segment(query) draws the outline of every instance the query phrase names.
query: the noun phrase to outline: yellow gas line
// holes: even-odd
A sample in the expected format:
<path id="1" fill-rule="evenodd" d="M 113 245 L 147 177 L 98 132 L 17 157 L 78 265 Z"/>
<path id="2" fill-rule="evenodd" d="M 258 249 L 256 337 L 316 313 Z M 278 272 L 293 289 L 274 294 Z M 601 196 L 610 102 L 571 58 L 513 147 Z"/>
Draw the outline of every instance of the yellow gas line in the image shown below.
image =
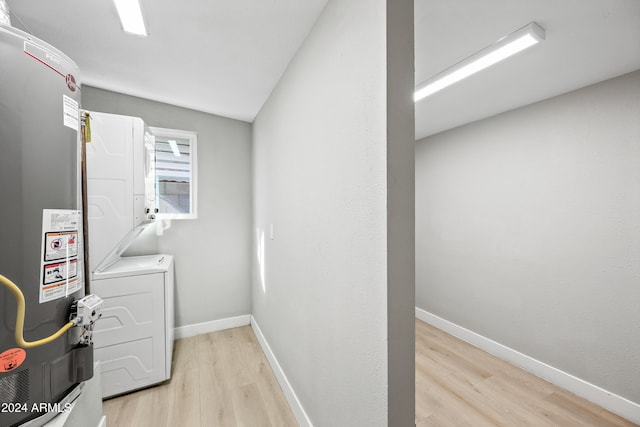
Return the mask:
<path id="1" fill-rule="evenodd" d="M 51 342 L 58 338 L 76 324 L 72 320 L 66 324 L 55 333 L 45 338 L 38 340 L 29 342 L 24 340 L 23 332 L 25 313 L 25 299 L 23 294 L 19 287 L 13 282 L 11 280 L 0 274 L 0 283 L 6 286 L 16 298 L 17 304 L 17 310 L 15 328 L 15 339 L 18 346 L 22 348 L 31 348 L 41 346 Z"/>

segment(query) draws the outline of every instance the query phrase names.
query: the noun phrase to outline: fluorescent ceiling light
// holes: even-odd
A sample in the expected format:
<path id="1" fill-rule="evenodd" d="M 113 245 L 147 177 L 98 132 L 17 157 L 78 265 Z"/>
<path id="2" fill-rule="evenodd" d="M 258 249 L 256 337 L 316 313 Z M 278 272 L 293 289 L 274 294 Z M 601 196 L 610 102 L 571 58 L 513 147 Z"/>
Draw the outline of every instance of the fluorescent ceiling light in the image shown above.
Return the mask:
<path id="1" fill-rule="evenodd" d="M 123 30 L 130 33 L 143 36 L 147 36 L 148 34 L 146 30 L 139 1 L 140 0 L 114 0 L 115 5 L 122 24 Z"/>
<path id="2" fill-rule="evenodd" d="M 414 101 L 418 101 L 439 91 L 467 77 L 484 69 L 544 40 L 545 36 L 545 30 L 533 21 L 526 26 L 499 40 L 495 43 L 472 55 L 418 85 L 414 94 Z"/>
<path id="3" fill-rule="evenodd" d="M 175 140 L 168 140 L 168 142 L 173 152 L 174 156 L 179 157 L 181 157 L 181 153 L 180 153 L 179 149 Z"/>

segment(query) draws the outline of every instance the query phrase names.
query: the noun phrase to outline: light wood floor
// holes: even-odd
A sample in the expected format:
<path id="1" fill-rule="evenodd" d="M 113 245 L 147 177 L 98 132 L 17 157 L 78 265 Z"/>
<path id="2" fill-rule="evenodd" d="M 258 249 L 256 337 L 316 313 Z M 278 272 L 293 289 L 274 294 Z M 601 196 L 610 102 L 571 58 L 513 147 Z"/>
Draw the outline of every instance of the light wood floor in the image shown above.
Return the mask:
<path id="1" fill-rule="evenodd" d="M 636 425 L 486 353 L 423 322 L 416 320 L 416 423 L 418 427 L 496 427 L 552 426 L 571 427 L 627 427 Z M 108 427 L 160 427 L 164 426 L 209 427 L 262 426 L 285 427 L 298 425 L 295 420 L 250 327 L 246 326 L 176 341 L 171 382 L 105 401 L 104 408 Z"/>
<path id="2" fill-rule="evenodd" d="M 277 427 L 298 426 L 266 359 L 250 327 L 246 326 L 175 341 L 172 376 L 168 383 L 104 401 L 103 407 L 108 427 L 201 427 L 233 427 L 237 426 L 258 427 Z"/>
<path id="3" fill-rule="evenodd" d="M 418 427 L 449 426 L 471 426 L 475 427 L 514 426 L 609 427 L 636 426 L 630 422 L 501 360 L 421 321 L 416 320 L 416 423 Z"/>

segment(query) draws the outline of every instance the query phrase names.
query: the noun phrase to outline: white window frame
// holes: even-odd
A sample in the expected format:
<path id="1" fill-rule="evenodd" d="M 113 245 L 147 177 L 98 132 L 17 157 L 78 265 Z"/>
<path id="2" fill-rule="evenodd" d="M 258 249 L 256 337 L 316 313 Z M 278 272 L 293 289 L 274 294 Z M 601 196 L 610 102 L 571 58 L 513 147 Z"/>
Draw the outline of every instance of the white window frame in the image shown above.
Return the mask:
<path id="1" fill-rule="evenodd" d="M 189 140 L 190 146 L 190 205 L 191 209 L 190 213 L 168 213 L 158 212 L 155 216 L 159 219 L 197 219 L 197 133 L 192 131 L 179 130 L 173 129 L 154 127 L 148 127 L 156 138 L 176 138 Z M 156 207 L 159 207 L 160 200 L 159 193 L 159 188 L 156 188 Z M 158 184 L 157 180 L 154 176 L 156 187 Z"/>

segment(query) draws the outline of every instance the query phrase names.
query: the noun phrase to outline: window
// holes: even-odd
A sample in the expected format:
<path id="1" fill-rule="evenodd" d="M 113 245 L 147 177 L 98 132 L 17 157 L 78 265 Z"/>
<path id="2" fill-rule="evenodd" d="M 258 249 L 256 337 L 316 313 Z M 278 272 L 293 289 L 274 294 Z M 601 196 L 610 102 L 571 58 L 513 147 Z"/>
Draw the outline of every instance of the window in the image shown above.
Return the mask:
<path id="1" fill-rule="evenodd" d="M 196 199 L 197 192 L 196 179 L 196 158 L 197 134 L 193 132 L 152 127 L 150 129 L 155 137 L 155 165 L 156 207 L 158 211 L 157 217 L 167 219 L 190 219 L 197 218 Z"/>

